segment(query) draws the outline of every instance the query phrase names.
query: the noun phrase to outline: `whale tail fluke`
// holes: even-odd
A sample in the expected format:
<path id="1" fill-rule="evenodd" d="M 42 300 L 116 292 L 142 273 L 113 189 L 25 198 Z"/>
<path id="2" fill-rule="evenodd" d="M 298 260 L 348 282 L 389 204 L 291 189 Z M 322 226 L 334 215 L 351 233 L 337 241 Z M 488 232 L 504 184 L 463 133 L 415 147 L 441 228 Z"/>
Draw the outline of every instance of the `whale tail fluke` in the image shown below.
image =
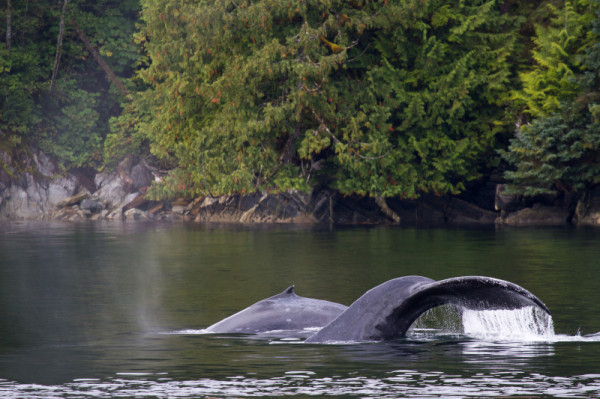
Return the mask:
<path id="1" fill-rule="evenodd" d="M 522 287 L 507 281 L 487 277 L 477 276 L 456 277 L 438 281 L 418 276 L 407 276 L 388 281 L 370 290 L 357 300 L 342 314 L 314 335 L 308 338 L 307 342 L 387 340 L 403 336 L 415 320 L 426 311 L 432 308 L 446 304 L 450 304 L 460 307 L 479 310 L 490 309 L 515 309 L 531 306 L 537 307 L 550 314 L 548 308 L 538 298 Z"/>

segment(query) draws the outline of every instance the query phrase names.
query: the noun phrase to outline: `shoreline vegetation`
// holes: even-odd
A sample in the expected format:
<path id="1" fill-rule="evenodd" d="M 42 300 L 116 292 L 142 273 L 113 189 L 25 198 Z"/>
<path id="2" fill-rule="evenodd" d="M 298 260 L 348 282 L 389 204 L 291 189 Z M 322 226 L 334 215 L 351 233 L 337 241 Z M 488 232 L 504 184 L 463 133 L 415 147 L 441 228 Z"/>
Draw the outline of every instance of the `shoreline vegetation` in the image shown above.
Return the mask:
<path id="1" fill-rule="evenodd" d="M 283 192 L 261 193 L 198 197 L 193 199 L 153 200 L 147 198 L 147 190 L 155 178 L 144 162 L 134 165 L 129 161 L 121 164 L 118 172 L 100 173 L 90 176 L 80 173 L 59 175 L 57 166 L 43 152 L 32 152 L 26 163 L 30 172 L 12 173 L 16 177 L 6 186 L 7 171 L 0 171 L 0 221 L 28 220 L 33 221 L 156 221 L 214 223 L 323 225 L 351 226 L 370 225 L 429 226 L 511 226 L 517 227 L 600 226 L 600 190 L 590 193 L 575 204 L 562 202 L 536 202 L 521 196 L 506 193 L 504 184 L 487 184 L 474 191 L 458 196 L 444 196 L 424 195 L 415 200 L 388 197 L 383 203 L 378 198 L 353 195 L 345 195 L 330 189 L 314 190 L 308 193 L 295 190 Z M 8 154 L 0 154 L 7 160 Z"/>
<path id="2" fill-rule="evenodd" d="M 363 225 L 368 224 L 419 225 L 600 226 L 600 0 L 463 0 L 352 0 L 346 1 L 256 0 L 224 1 L 154 0 L 42 1 L 10 0 L 0 11 L 0 194 L 0 220 L 185 220 L 203 222 Z"/>

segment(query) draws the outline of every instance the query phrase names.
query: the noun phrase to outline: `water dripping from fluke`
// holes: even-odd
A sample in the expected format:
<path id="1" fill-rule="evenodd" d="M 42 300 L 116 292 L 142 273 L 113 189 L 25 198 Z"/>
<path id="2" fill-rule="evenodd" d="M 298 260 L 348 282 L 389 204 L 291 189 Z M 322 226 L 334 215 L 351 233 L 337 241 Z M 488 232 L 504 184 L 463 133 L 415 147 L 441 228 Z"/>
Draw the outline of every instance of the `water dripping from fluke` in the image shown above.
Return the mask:
<path id="1" fill-rule="evenodd" d="M 530 342 L 539 341 L 544 342 L 555 341 L 556 339 L 552 317 L 537 307 L 525 307 L 518 309 L 477 310 L 467 309 L 463 309 L 461 315 L 464 334 L 474 338 L 490 341 L 511 341 Z"/>

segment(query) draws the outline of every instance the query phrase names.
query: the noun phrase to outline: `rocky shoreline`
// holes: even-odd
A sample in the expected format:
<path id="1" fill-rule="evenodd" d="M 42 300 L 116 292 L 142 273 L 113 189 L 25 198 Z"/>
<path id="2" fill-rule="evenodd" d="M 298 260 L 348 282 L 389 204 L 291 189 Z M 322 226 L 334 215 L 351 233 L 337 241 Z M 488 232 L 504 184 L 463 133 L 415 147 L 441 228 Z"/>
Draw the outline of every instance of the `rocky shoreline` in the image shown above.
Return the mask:
<path id="1" fill-rule="evenodd" d="M 484 226 L 600 226 L 600 190 L 589 192 L 577 201 L 527 204 L 517 198 L 504 195 L 502 184 L 488 184 L 466 197 L 445 196 L 439 197 L 426 195 L 412 201 L 389 198 L 385 200 L 355 196 L 345 196 L 328 188 L 307 193 L 292 191 L 281 193 L 256 193 L 242 196 L 236 195 L 167 201 L 150 201 L 145 198 L 146 189 L 155 178 L 147 165 L 143 163 L 134 164 L 128 159 L 122 162 L 115 172 L 60 174 L 53 162 L 41 152 L 33 151 L 25 158 L 15 161 L 8 153 L 0 153 L 0 221 L 25 220 L 85 221 L 90 220 L 143 221 L 147 220 L 259 224 L 271 224 L 280 223 L 310 225 L 324 224 L 343 225 L 368 225 L 391 224 L 413 225 Z M 20 170 L 12 168 L 16 161 Z"/>

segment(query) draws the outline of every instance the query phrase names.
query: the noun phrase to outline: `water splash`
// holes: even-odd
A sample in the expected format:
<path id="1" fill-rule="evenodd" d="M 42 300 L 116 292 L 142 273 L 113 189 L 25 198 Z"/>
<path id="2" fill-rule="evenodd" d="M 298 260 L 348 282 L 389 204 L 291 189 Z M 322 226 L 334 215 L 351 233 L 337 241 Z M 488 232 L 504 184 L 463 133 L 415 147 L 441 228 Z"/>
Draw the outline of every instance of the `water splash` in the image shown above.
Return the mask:
<path id="1" fill-rule="evenodd" d="M 537 307 L 525 307 L 520 309 L 510 310 L 501 309 L 499 310 L 476 310 L 464 309 L 462 313 L 462 322 L 465 335 L 471 336 L 480 339 L 488 340 L 515 341 L 553 341 L 556 339 L 552 317 Z"/>
<path id="2" fill-rule="evenodd" d="M 212 334 L 211 332 L 206 329 L 184 329 L 180 330 L 177 330 L 165 332 L 161 332 L 160 334 L 165 335 L 197 335 Z"/>

